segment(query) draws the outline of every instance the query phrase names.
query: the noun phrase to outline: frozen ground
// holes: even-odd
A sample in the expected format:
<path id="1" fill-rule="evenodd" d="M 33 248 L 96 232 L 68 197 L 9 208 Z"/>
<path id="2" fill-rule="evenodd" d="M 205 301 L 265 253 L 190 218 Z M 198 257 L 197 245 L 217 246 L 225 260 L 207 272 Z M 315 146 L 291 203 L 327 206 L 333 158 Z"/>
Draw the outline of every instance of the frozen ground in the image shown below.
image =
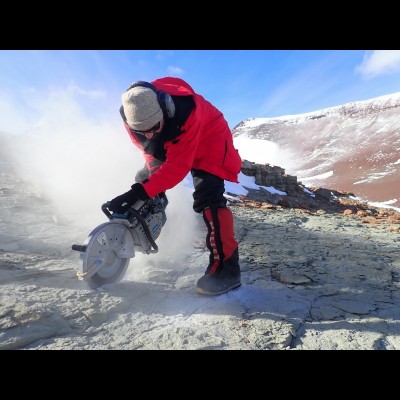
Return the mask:
<path id="1" fill-rule="evenodd" d="M 300 214 L 289 210 L 264 210 L 233 206 L 240 249 L 243 285 L 238 289 L 217 297 L 203 297 L 195 293 L 196 280 L 203 274 L 208 260 L 207 251 L 192 246 L 193 237 L 182 238 L 178 251 L 165 253 L 164 236 L 174 237 L 174 230 L 169 227 L 161 232 L 158 255 L 139 255 L 132 259 L 125 281 L 93 291 L 84 282 L 77 279 L 79 254 L 71 250 L 72 243 L 81 243 L 95 226 L 60 216 L 47 201 L 13 174 L 8 163 L 1 163 L 0 191 L 0 349 L 188 349 L 252 350 L 285 349 L 400 349 L 400 299 L 399 290 L 400 266 L 399 233 L 389 231 L 387 226 L 362 224 L 354 218 L 332 214 L 316 216 Z"/>

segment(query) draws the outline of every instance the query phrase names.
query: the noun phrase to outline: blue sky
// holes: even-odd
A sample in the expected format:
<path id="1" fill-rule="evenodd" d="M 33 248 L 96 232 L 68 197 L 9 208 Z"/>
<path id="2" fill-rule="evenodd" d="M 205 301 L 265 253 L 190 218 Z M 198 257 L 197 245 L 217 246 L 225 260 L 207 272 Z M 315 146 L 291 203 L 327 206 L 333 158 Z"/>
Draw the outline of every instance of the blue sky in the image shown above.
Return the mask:
<path id="1" fill-rule="evenodd" d="M 309 112 L 350 102 L 363 100 L 400 91 L 400 50 L 367 51 L 357 50 L 129 50 L 0 50 L 0 132 L 22 133 L 52 117 L 54 122 L 64 123 L 71 114 L 83 116 L 89 121 L 99 121 L 120 124 L 118 111 L 121 93 L 135 80 L 151 80 L 164 76 L 177 76 L 188 81 L 194 89 L 219 108 L 224 114 L 231 128 L 244 119 L 255 117 L 274 117 Z"/>

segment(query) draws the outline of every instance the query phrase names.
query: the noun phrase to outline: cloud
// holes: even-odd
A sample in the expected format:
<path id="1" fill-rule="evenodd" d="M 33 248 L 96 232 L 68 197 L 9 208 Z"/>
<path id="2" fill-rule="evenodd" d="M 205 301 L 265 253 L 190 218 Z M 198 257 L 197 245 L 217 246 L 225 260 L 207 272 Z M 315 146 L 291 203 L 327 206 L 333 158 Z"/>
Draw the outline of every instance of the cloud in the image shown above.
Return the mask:
<path id="1" fill-rule="evenodd" d="M 93 115 L 98 114 L 101 116 L 105 115 L 110 107 L 110 101 L 107 97 L 107 93 L 103 90 L 93 89 L 86 90 L 79 86 L 73 82 L 68 82 L 65 87 L 54 86 L 41 90 L 34 87 L 23 87 L 18 90 L 10 91 L 0 90 L 0 132 L 11 133 L 17 133 L 26 132 L 37 126 L 52 121 L 57 131 L 63 122 L 64 117 L 68 120 L 80 115 L 85 111 L 91 110 Z M 96 115 L 95 120 L 101 119 Z"/>
<path id="2" fill-rule="evenodd" d="M 0 132 L 8 133 L 12 133 L 23 132 L 27 130 L 37 123 L 37 120 L 33 114 L 24 108 L 24 106 L 17 102 L 14 95 L 0 90 Z M 30 95 L 34 94 L 34 90 L 30 91 L 25 92 Z"/>
<path id="3" fill-rule="evenodd" d="M 70 82 L 67 87 L 67 91 L 72 95 L 76 94 L 78 95 L 85 96 L 93 98 L 103 98 L 106 96 L 106 92 L 103 90 L 87 90 L 83 89 L 73 82 Z"/>
<path id="4" fill-rule="evenodd" d="M 182 68 L 173 66 L 168 66 L 167 70 L 170 75 L 182 75 L 184 74 L 184 70 Z"/>
<path id="5" fill-rule="evenodd" d="M 157 51 L 155 58 L 158 61 L 163 61 L 168 58 L 169 58 L 175 55 L 175 51 L 171 50 L 160 50 L 162 51 Z"/>
<path id="6" fill-rule="evenodd" d="M 364 58 L 362 63 L 355 68 L 355 72 L 361 75 L 364 79 L 369 79 L 385 74 L 392 74 L 400 71 L 400 50 L 377 50 L 373 51 L 369 51 L 364 54 Z"/>

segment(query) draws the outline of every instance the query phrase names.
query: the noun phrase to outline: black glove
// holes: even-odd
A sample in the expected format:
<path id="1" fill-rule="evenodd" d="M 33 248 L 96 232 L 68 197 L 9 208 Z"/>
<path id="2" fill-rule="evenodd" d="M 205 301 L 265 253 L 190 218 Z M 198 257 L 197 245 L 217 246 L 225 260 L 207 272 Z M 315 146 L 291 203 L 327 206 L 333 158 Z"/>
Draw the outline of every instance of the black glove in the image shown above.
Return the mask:
<path id="1" fill-rule="evenodd" d="M 140 200 L 145 201 L 150 199 L 150 198 L 145 191 L 143 187 L 140 183 L 136 183 L 131 186 L 131 190 L 123 194 L 116 197 L 109 202 L 109 210 L 116 213 L 124 213 L 135 203 Z"/>

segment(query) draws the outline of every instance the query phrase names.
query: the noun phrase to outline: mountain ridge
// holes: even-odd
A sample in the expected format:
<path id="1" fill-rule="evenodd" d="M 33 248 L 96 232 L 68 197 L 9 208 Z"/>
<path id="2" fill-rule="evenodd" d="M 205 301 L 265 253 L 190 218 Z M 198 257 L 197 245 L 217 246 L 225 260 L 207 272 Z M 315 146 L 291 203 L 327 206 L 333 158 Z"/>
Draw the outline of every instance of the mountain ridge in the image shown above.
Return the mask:
<path id="1" fill-rule="evenodd" d="M 326 116 L 323 114 L 335 114 L 336 112 L 340 113 L 349 114 L 350 110 L 354 112 L 364 110 L 365 108 L 377 111 L 390 108 L 400 107 L 400 92 L 393 92 L 395 93 L 376 97 L 371 99 L 358 101 L 354 101 L 335 106 L 321 109 L 310 112 L 298 114 L 291 114 L 275 117 L 251 117 L 242 121 L 233 128 L 234 130 L 251 121 L 258 121 L 265 120 L 266 122 L 279 121 L 289 121 L 295 119 L 316 119 Z"/>
<path id="2" fill-rule="evenodd" d="M 353 102 L 304 114 L 286 116 L 275 118 L 252 118 L 244 120 L 232 130 L 235 141 L 242 137 L 269 141 L 278 146 L 278 152 L 282 153 L 282 161 L 279 166 L 285 168 L 290 175 L 294 175 L 304 184 L 329 188 L 335 190 L 352 192 L 361 197 L 376 202 L 386 202 L 396 207 L 400 206 L 400 183 L 398 178 L 400 171 L 400 121 L 398 117 L 400 109 L 400 91 L 392 94 L 358 102 Z"/>

